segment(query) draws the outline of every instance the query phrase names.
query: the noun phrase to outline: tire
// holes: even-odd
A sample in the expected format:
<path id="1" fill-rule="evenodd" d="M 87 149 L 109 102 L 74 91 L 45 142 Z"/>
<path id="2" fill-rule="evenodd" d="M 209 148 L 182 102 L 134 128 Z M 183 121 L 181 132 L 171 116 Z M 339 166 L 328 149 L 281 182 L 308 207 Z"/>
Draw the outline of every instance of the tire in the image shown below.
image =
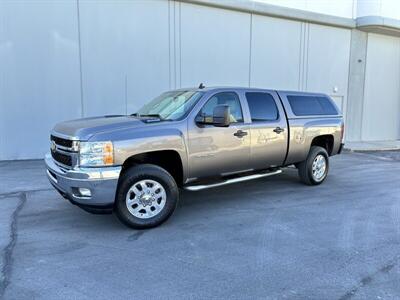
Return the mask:
<path id="1" fill-rule="evenodd" d="M 318 185 L 322 183 L 326 179 L 329 169 L 329 156 L 325 148 L 317 146 L 312 146 L 306 159 L 306 160 L 302 162 L 297 165 L 298 171 L 299 176 L 302 182 L 308 185 Z M 315 170 L 313 172 L 313 163 Z"/>
<path id="2" fill-rule="evenodd" d="M 177 206 L 179 198 L 179 191 L 176 183 L 173 177 L 164 169 L 158 166 L 150 164 L 142 164 L 130 168 L 123 174 L 120 180 L 116 196 L 115 209 L 117 216 L 122 223 L 129 227 L 137 229 L 143 229 L 155 227 L 166 221 L 172 214 Z"/>

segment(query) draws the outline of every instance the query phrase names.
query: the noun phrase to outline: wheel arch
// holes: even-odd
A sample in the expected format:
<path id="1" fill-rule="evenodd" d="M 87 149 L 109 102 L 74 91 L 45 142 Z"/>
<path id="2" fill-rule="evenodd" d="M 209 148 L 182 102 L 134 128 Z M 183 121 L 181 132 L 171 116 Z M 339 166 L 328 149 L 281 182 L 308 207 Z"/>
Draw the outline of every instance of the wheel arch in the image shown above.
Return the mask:
<path id="1" fill-rule="evenodd" d="M 127 158 L 122 164 L 121 177 L 123 176 L 124 172 L 130 168 L 136 165 L 143 164 L 153 164 L 158 166 L 164 169 L 169 172 L 176 182 L 178 186 L 182 186 L 184 182 L 185 178 L 184 172 L 183 161 L 178 151 L 174 150 L 157 150 L 153 151 L 150 151 L 133 155 Z"/>
<path id="2" fill-rule="evenodd" d="M 319 146 L 323 148 L 327 151 L 328 155 L 331 156 L 332 154 L 333 149 L 334 145 L 334 136 L 331 134 L 324 134 L 326 135 L 321 135 L 314 137 L 312 141 L 311 140 L 310 150 L 312 146 Z"/>

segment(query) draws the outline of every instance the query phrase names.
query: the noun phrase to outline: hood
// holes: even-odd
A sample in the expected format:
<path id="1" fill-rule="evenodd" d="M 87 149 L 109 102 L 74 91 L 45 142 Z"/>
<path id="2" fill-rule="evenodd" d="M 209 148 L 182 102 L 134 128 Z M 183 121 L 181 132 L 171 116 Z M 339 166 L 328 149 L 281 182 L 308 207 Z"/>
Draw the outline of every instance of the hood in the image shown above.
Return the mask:
<path id="1" fill-rule="evenodd" d="M 104 132 L 113 131 L 126 128 L 135 127 L 143 127 L 146 125 L 141 121 L 131 116 L 119 115 L 112 115 L 110 116 L 106 116 L 86 118 L 79 119 L 67 121 L 59 123 L 54 127 L 53 131 L 60 134 L 65 136 L 74 137 L 84 141 L 90 139 L 93 135 Z"/>

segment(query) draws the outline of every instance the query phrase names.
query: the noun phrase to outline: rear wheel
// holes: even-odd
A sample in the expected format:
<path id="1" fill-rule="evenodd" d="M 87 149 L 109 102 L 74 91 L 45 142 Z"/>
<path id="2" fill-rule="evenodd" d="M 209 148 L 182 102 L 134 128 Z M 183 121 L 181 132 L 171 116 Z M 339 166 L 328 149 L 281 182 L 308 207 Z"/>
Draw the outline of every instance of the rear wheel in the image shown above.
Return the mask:
<path id="1" fill-rule="evenodd" d="M 327 152 L 324 148 L 317 146 L 312 146 L 306 160 L 298 164 L 298 171 L 301 181 L 308 185 L 318 185 L 322 183 L 326 178 L 328 173 L 329 167 L 329 156 Z"/>
<path id="2" fill-rule="evenodd" d="M 151 228 L 159 225 L 168 219 L 174 211 L 178 203 L 179 193 L 176 183 L 172 176 L 164 169 L 155 165 L 147 164 L 133 166 L 123 174 L 120 182 L 116 198 L 116 203 L 115 208 L 117 215 L 121 222 L 130 227 L 138 229 Z"/>

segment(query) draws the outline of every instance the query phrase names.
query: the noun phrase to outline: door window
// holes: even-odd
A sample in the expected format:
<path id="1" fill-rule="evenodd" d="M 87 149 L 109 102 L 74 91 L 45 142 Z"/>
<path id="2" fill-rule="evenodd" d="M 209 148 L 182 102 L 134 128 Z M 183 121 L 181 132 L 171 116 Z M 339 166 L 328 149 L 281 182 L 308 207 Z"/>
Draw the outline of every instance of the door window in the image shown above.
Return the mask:
<path id="1" fill-rule="evenodd" d="M 268 93 L 262 92 L 247 92 L 246 97 L 248 104 L 251 116 L 252 122 L 263 121 L 274 121 L 278 119 L 279 115 L 277 107 L 274 99 L 272 95 Z"/>
<path id="2" fill-rule="evenodd" d="M 203 107 L 200 112 L 201 115 L 207 118 L 212 118 L 214 108 L 218 105 L 228 105 L 230 108 L 230 123 L 238 123 L 243 122 L 243 116 L 239 98 L 237 94 L 233 92 L 222 92 L 212 96 Z"/>

